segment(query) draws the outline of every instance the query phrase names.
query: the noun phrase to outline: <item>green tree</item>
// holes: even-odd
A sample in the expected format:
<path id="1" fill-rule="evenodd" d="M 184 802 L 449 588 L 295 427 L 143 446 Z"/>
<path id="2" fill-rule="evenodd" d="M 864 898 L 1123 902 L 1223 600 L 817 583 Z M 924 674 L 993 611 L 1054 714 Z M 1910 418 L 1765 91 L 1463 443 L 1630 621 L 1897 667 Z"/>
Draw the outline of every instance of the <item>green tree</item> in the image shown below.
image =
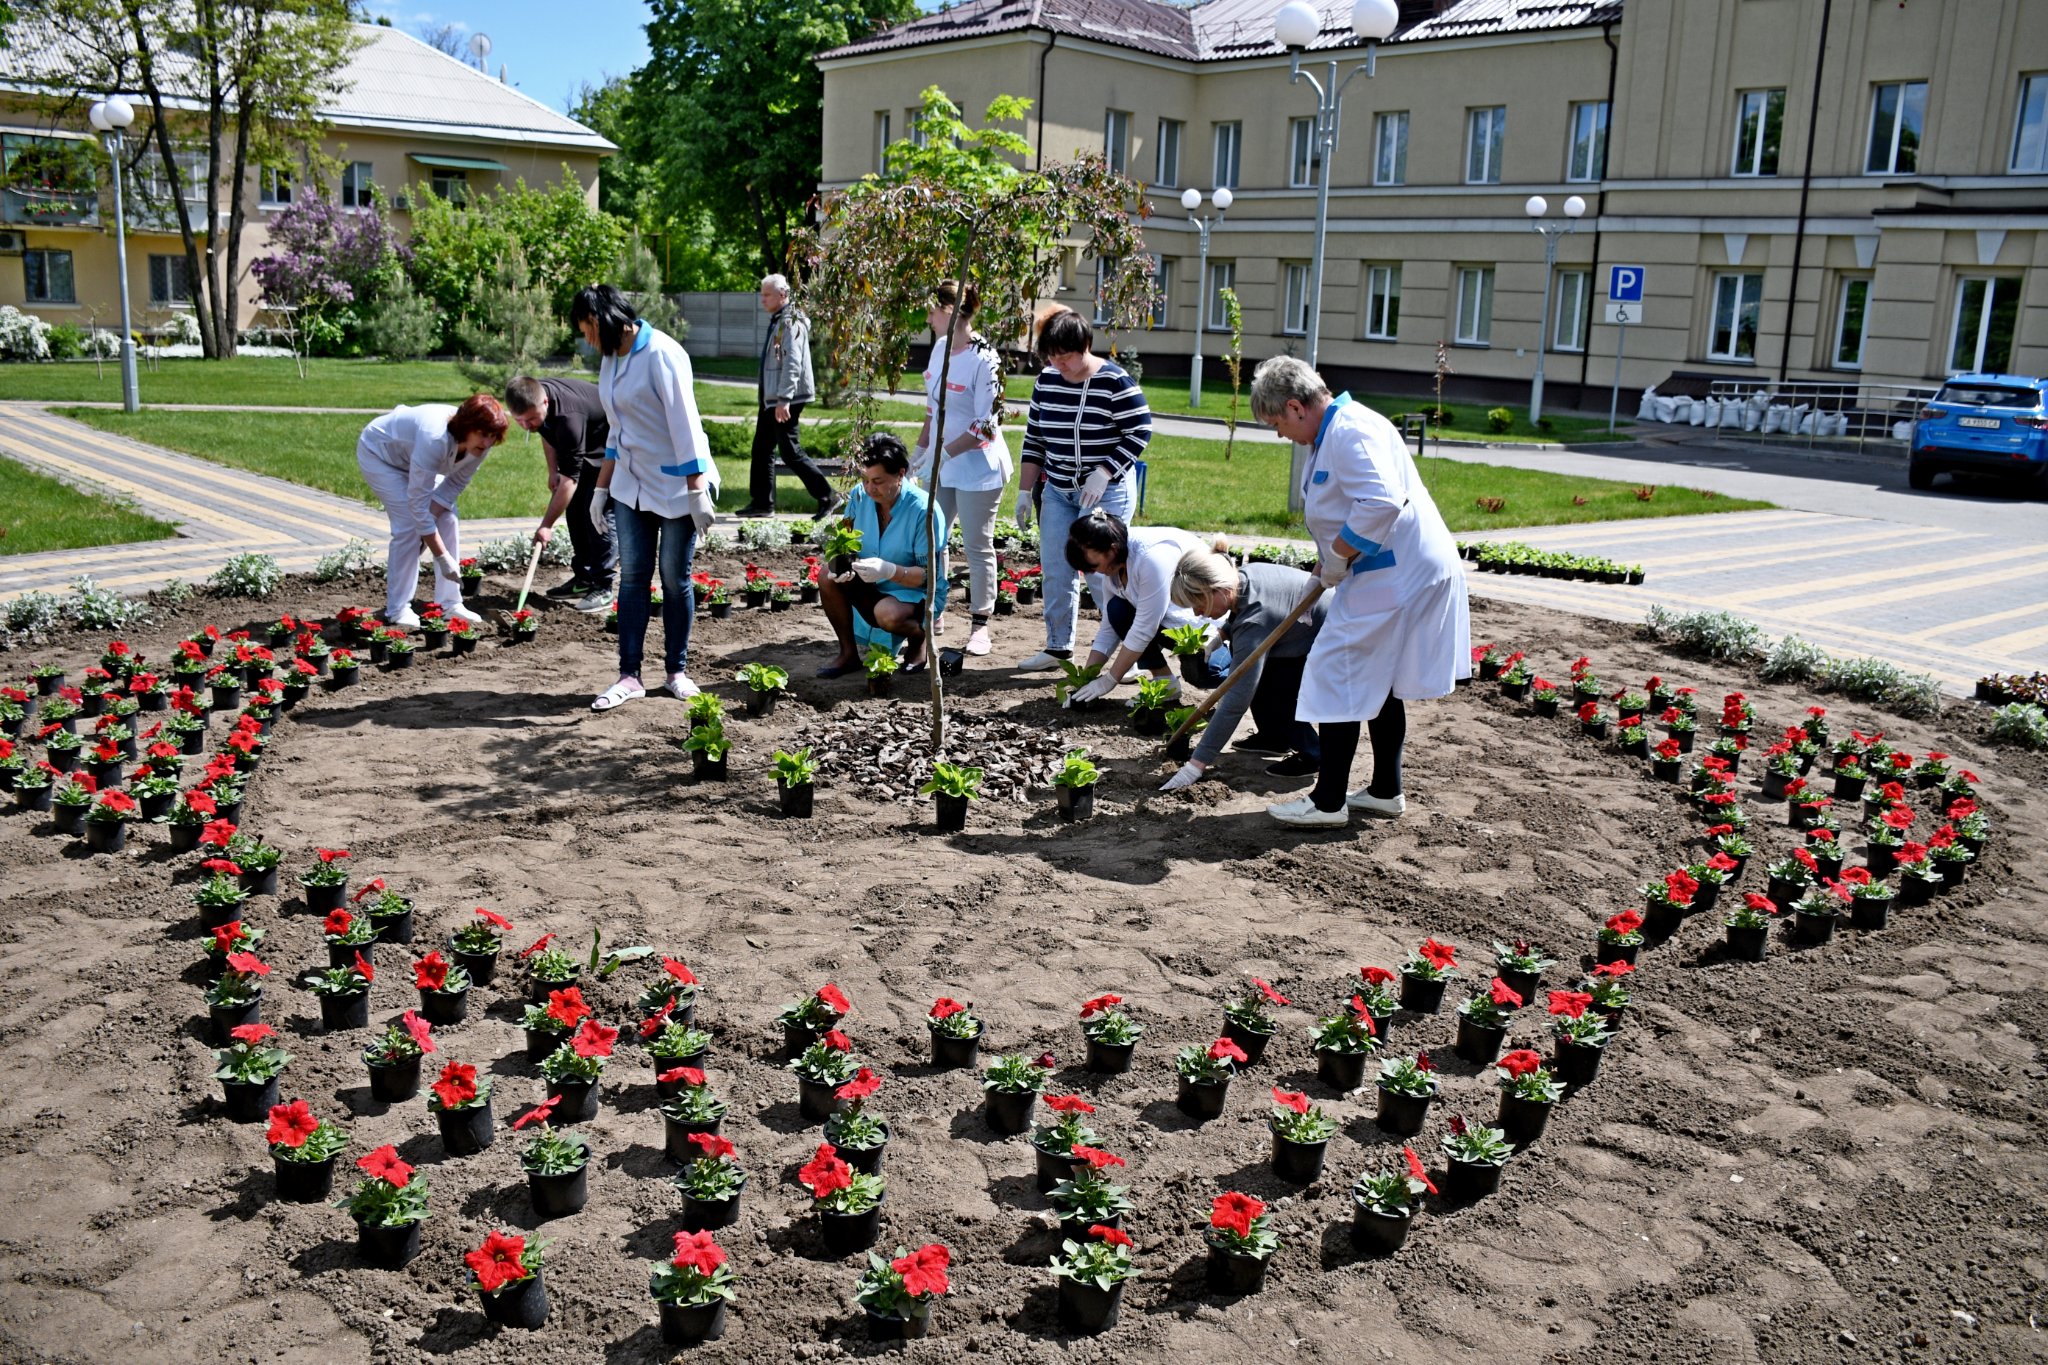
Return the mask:
<path id="1" fill-rule="evenodd" d="M 523 181 L 472 197 L 465 208 L 442 199 L 424 186 L 413 187 L 413 282 L 451 320 L 471 319 L 486 281 L 494 279 L 515 243 L 531 274 L 525 283 L 537 284 L 550 300 L 557 316 L 565 319 L 572 294 L 581 285 L 602 277 L 616 260 L 628 234 L 624 222 L 590 207 L 574 175 L 564 166 L 562 179 L 552 190 L 531 189 Z"/>
<path id="2" fill-rule="evenodd" d="M 407 273 L 401 268 L 380 291 L 372 307 L 364 338 L 372 352 L 388 360 L 415 359 L 431 352 L 441 337 L 442 319 L 432 301 L 415 290 Z"/>
<path id="3" fill-rule="evenodd" d="M 499 392 L 514 375 L 536 373 L 550 357 L 558 353 L 567 332 L 545 286 L 536 280 L 522 244 L 514 238 L 480 287 L 468 313 L 455 324 L 456 344 L 470 357 L 459 365 L 464 375 L 484 390 Z"/>
<path id="4" fill-rule="evenodd" d="M 990 195 L 1010 189 L 1027 176 L 1024 167 L 1032 153 L 1031 143 L 1020 132 L 993 126 L 973 127 L 964 122 L 961 109 L 935 84 L 920 92 L 920 107 L 904 137 L 886 148 L 884 172 L 864 178 L 862 184 L 894 184 L 917 178 L 942 183 L 973 194 Z M 1008 123 L 1024 125 L 1033 101 L 1012 95 L 998 95 L 988 104 L 984 115 L 985 125 Z M 857 196 L 861 191 L 858 185 L 848 192 Z"/>
<path id="5" fill-rule="evenodd" d="M 762 272 L 782 269 L 822 173 L 822 76 L 813 59 L 820 53 L 916 14 L 915 0 L 649 0 L 650 60 L 634 74 L 631 108 L 642 129 L 626 145 L 652 149 L 647 161 L 656 183 L 655 203 L 662 220 L 689 224 L 705 213 L 721 241 L 736 249 L 744 243 Z"/>
<path id="6" fill-rule="evenodd" d="M 627 241 L 608 276 L 609 281 L 629 296 L 639 317 L 661 331 L 680 340 L 686 333 L 687 327 L 680 310 L 665 292 L 662 268 L 637 234 Z"/>

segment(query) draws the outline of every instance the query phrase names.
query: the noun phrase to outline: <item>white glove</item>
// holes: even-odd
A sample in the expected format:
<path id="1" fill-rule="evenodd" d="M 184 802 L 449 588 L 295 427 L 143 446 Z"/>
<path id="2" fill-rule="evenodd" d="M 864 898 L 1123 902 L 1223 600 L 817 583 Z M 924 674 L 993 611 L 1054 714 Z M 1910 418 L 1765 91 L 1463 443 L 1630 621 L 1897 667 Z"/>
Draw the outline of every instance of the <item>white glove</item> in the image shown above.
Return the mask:
<path id="1" fill-rule="evenodd" d="M 716 512 L 709 487 L 700 487 L 689 490 L 686 508 L 687 514 L 692 518 L 699 536 L 707 532 L 715 525 Z"/>
<path id="2" fill-rule="evenodd" d="M 1328 553 L 1323 556 L 1319 564 L 1318 575 L 1325 588 L 1338 588 L 1351 573 L 1351 562 L 1341 558 L 1334 553 Z"/>
<path id="3" fill-rule="evenodd" d="M 909 476 L 913 481 L 929 486 L 932 460 L 931 448 L 927 445 L 918 445 L 911 452 Z"/>
<path id="4" fill-rule="evenodd" d="M 1020 487 L 1014 509 L 1014 519 L 1021 529 L 1028 529 L 1033 522 L 1035 510 L 1032 489 Z"/>
<path id="5" fill-rule="evenodd" d="M 1110 483 L 1110 474 L 1106 469 L 1098 468 L 1084 482 L 1080 496 L 1080 505 L 1085 510 L 1094 508 L 1099 504 Z"/>
<path id="6" fill-rule="evenodd" d="M 1118 685 L 1118 680 L 1106 672 L 1071 693 L 1071 700 L 1079 702 L 1091 702 L 1107 695 Z"/>
<path id="7" fill-rule="evenodd" d="M 436 570 L 443 578 L 452 580 L 460 577 L 460 565 L 452 554 L 443 551 L 433 555 L 433 560 Z"/>
<path id="8" fill-rule="evenodd" d="M 606 513 L 612 497 L 606 488 L 598 487 L 593 490 L 589 505 L 589 519 L 596 532 L 602 537 L 610 531 Z"/>
<path id="9" fill-rule="evenodd" d="M 898 572 L 899 566 L 889 561 L 874 557 L 854 559 L 851 567 L 855 575 L 865 582 L 872 583 L 891 578 Z"/>
<path id="10" fill-rule="evenodd" d="M 1191 786 L 1206 775 L 1206 767 L 1190 759 L 1159 788 L 1160 791 L 1176 791 Z"/>

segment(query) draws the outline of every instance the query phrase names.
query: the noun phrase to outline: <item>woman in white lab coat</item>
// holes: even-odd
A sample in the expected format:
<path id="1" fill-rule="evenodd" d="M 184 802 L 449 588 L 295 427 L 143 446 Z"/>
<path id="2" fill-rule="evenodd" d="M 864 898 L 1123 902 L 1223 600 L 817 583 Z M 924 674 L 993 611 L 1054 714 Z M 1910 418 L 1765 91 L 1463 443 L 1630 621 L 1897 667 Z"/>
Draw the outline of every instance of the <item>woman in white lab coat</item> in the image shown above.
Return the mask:
<path id="1" fill-rule="evenodd" d="M 1163 629 L 1197 623 L 1192 611 L 1171 601 L 1171 584 L 1182 557 L 1194 550 L 1210 548 L 1210 542 L 1192 532 L 1170 527 L 1129 528 L 1122 519 L 1098 507 L 1080 516 L 1070 527 L 1064 553 L 1068 564 L 1080 574 L 1099 575 L 1106 592 L 1100 629 L 1084 662 L 1104 665 L 1101 675 L 1074 692 L 1074 700 L 1087 702 L 1109 694 L 1135 663 L 1157 678 L 1172 679 L 1165 660 Z"/>
<path id="2" fill-rule="evenodd" d="M 449 616 L 481 620 L 461 604 L 459 569 L 460 539 L 455 503 L 491 449 L 504 440 L 510 421 L 496 397 L 478 394 L 457 407 L 445 404 L 401 406 L 369 422 L 358 439 L 359 470 L 386 510 L 390 530 L 385 621 L 392 626 L 411 629 L 420 623 L 410 605 L 423 554 L 432 556 L 435 570 L 434 600 Z"/>
<path id="3" fill-rule="evenodd" d="M 1470 672 L 1469 606 L 1455 545 L 1398 432 L 1385 418 L 1345 394 L 1333 397 L 1313 368 L 1289 356 L 1263 361 L 1252 378 L 1253 415 L 1290 441 L 1313 447 L 1302 486 L 1307 524 L 1319 553 L 1318 577 L 1333 600 L 1308 658 L 1295 717 L 1318 726 L 1323 751 L 1320 778 L 1308 797 L 1268 807 L 1274 819 L 1295 826 L 1343 826 L 1351 809 L 1390 819 L 1405 809 L 1400 767 L 1406 729 L 1405 702 L 1445 696 Z M 1374 762 L 1370 784 L 1346 794 L 1362 723 L 1369 734 Z"/>

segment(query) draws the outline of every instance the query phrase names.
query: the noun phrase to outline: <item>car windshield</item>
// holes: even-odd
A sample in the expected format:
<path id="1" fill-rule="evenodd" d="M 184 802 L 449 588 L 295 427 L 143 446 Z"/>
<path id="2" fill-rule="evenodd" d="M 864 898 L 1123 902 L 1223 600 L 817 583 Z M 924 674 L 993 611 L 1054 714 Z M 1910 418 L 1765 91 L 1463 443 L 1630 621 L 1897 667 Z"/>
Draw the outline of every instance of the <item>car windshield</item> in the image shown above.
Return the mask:
<path id="1" fill-rule="evenodd" d="M 1937 393 L 1935 401 L 1981 407 L 1992 407 L 2034 409 L 2040 407 L 2040 397 L 2035 390 L 2001 385 L 1978 383 L 1948 383 Z"/>

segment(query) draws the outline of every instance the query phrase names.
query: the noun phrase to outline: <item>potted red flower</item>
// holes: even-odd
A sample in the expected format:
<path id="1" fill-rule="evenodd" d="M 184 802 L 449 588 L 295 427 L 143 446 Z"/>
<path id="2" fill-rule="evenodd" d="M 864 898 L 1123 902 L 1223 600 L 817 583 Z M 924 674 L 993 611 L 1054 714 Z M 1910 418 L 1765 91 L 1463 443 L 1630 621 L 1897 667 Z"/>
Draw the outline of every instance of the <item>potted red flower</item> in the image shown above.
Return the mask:
<path id="1" fill-rule="evenodd" d="M 735 1278 L 725 1253 L 708 1231 L 675 1232 L 673 1258 L 658 1265 L 651 1276 L 650 1290 L 659 1308 L 661 1338 L 665 1344 L 682 1345 L 721 1338 L 724 1330 L 727 1304 L 736 1297 Z"/>
<path id="2" fill-rule="evenodd" d="M 467 971 L 452 965 L 437 949 L 414 961 L 415 982 L 421 1001 L 420 1012 L 432 1025 L 445 1026 L 459 1024 L 465 1020 L 471 983 Z"/>
<path id="3" fill-rule="evenodd" d="M 1086 1044 L 1086 1067 L 1089 1071 L 1104 1074 L 1121 1074 L 1130 1070 L 1136 1041 L 1143 1034 L 1144 1026 L 1133 1019 L 1123 1007 L 1123 998 L 1115 994 L 1104 994 L 1085 1001 L 1080 1008 L 1080 1025 Z"/>
<path id="4" fill-rule="evenodd" d="M 225 955 L 223 973 L 204 994 L 209 1010 L 210 1036 L 215 1043 L 226 1044 L 237 1028 L 260 1021 L 263 990 L 262 979 L 270 973 L 270 967 L 252 952 L 236 952 Z"/>
<path id="5" fill-rule="evenodd" d="M 575 1132 L 558 1132 L 547 1122 L 559 1103 L 550 1098 L 513 1121 L 512 1128 L 516 1133 L 538 1123 L 540 1131 L 528 1141 L 521 1153 L 521 1164 L 527 1176 L 530 1202 L 538 1219 L 572 1215 L 580 1211 L 587 1202 L 587 1171 L 591 1153 L 587 1140 Z"/>
<path id="6" fill-rule="evenodd" d="M 331 967 L 351 966 L 359 958 L 367 962 L 373 960 L 376 931 L 373 921 L 365 914 L 358 914 L 345 907 L 327 912 L 322 921 L 322 935 L 328 951 L 328 960 Z"/>
<path id="7" fill-rule="evenodd" d="M 90 808 L 85 819 L 86 846 L 95 852 L 118 853 L 124 849 L 128 822 L 135 817 L 138 807 L 136 800 L 126 792 L 116 790 L 102 793 Z"/>
<path id="8" fill-rule="evenodd" d="M 575 957 L 562 949 L 550 946 L 557 935 L 549 932 L 516 954 L 528 973 L 528 997 L 536 1003 L 548 999 L 553 991 L 575 986 L 580 980 L 584 965 Z"/>
<path id="9" fill-rule="evenodd" d="M 348 872 L 342 862 L 350 857 L 349 850 L 320 848 L 316 850 L 318 862 L 300 874 L 299 883 L 304 890 L 308 911 L 323 916 L 341 909 L 346 899 Z"/>
<path id="10" fill-rule="evenodd" d="M 1097 1136 L 1084 1120 L 1084 1116 L 1096 1113 L 1096 1107 L 1077 1095 L 1057 1095 L 1045 1097 L 1046 1106 L 1057 1116 L 1051 1126 L 1036 1126 L 1029 1139 L 1036 1159 L 1035 1184 L 1040 1193 L 1048 1192 L 1061 1182 L 1072 1178 L 1079 1164 L 1073 1154 L 1075 1147 L 1094 1145 Z"/>
<path id="11" fill-rule="evenodd" d="M 261 1122 L 278 1102 L 278 1078 L 291 1055 L 268 1042 L 277 1035 L 270 1025 L 255 1021 L 236 1026 L 231 1032 L 231 1044 L 214 1052 L 216 1067 L 215 1077 L 222 1082 L 227 1117 L 234 1123 Z"/>
<path id="12" fill-rule="evenodd" d="M 367 1026 L 370 989 L 376 975 L 370 963 L 359 951 L 351 965 L 330 967 L 307 975 L 302 981 L 319 1001 L 323 1030 L 332 1031 Z"/>
<path id="13" fill-rule="evenodd" d="M 1382 1060 L 1378 1081 L 1378 1110 L 1375 1121 L 1382 1130 L 1406 1137 L 1421 1132 L 1430 1105 L 1438 1094 L 1439 1086 L 1434 1067 L 1426 1052 L 1410 1056 Z"/>
<path id="14" fill-rule="evenodd" d="M 449 953 L 456 965 L 455 970 L 465 974 L 472 985 L 489 985 L 494 981 L 503 944 L 502 934 L 513 929 L 512 921 L 482 906 L 474 907 L 475 918 L 453 933 L 448 940 Z"/>
<path id="15" fill-rule="evenodd" d="M 1310 1031 L 1320 1080 L 1346 1095 L 1363 1084 L 1366 1060 L 1377 1046 L 1375 1024 L 1366 1001 L 1361 995 L 1352 995 L 1348 1007 L 1319 1018 Z"/>
<path id="16" fill-rule="evenodd" d="M 1245 1052 L 1228 1037 L 1219 1037 L 1207 1046 L 1189 1045 L 1180 1049 L 1175 1058 L 1175 1067 L 1179 1080 L 1176 1106 L 1183 1113 L 1201 1122 L 1221 1116 L 1236 1067 L 1247 1061 Z"/>
<path id="17" fill-rule="evenodd" d="M 851 1041 L 836 1028 L 827 1032 L 787 1065 L 787 1069 L 796 1074 L 799 1084 L 799 1110 L 805 1119 L 812 1122 L 821 1122 L 838 1112 L 842 1104 L 837 1095 L 838 1089 L 854 1078 L 858 1066 L 851 1055 Z"/>
<path id="18" fill-rule="evenodd" d="M 881 1081 L 867 1066 L 860 1066 L 853 1077 L 834 1091 L 840 1107 L 824 1121 L 824 1136 L 856 1171 L 872 1175 L 880 1172 L 890 1132 L 888 1124 L 865 1112 L 865 1104 L 880 1087 Z"/>
<path id="19" fill-rule="evenodd" d="M 599 1100 L 598 1087 L 608 1058 L 612 1055 L 619 1031 L 586 1017 L 571 1037 L 540 1063 L 540 1070 L 547 1083 L 547 1096 L 562 1099 L 561 1117 L 568 1122 L 582 1122 L 595 1118 Z"/>
<path id="20" fill-rule="evenodd" d="M 1516 939 L 1511 946 L 1494 940 L 1493 946 L 1496 956 L 1495 968 L 1498 976 L 1524 1004 L 1539 987 L 1543 972 L 1556 963 L 1524 940 Z"/>
<path id="21" fill-rule="evenodd" d="M 1470 1124 L 1461 1115 L 1453 1114 L 1448 1121 L 1449 1132 L 1440 1142 L 1448 1160 L 1443 1192 L 1446 1198 L 1461 1202 L 1475 1200 L 1497 1191 L 1506 1161 L 1516 1151 L 1501 1129 Z"/>
<path id="22" fill-rule="evenodd" d="M 385 887 L 383 879 L 377 878 L 358 889 L 351 898 L 352 904 L 362 908 L 367 897 L 366 913 L 375 926 L 377 941 L 382 943 L 408 945 L 413 942 L 415 925 L 413 900 Z"/>
<path id="23" fill-rule="evenodd" d="M 1647 933 L 1661 940 L 1676 932 L 1683 917 L 1691 911 L 1695 894 L 1699 888 L 1699 881 L 1688 871 L 1680 869 L 1667 874 L 1662 880 L 1646 883 L 1640 889 L 1646 906 L 1643 927 Z"/>
<path id="24" fill-rule="evenodd" d="M 850 1002 L 837 985 L 828 981 L 812 995 L 783 1008 L 779 1017 L 783 1032 L 785 1050 L 792 1055 L 801 1053 L 825 1033 L 838 1028 L 839 1023 L 851 1010 Z"/>
<path id="25" fill-rule="evenodd" d="M 1414 951 L 1401 969 L 1400 1006 L 1417 1013 L 1433 1014 L 1438 1012 L 1447 982 L 1457 976 L 1454 946 L 1427 937 Z"/>
<path id="26" fill-rule="evenodd" d="M 648 1059 L 658 1073 L 682 1066 L 701 1068 L 706 1063 L 712 1040 L 709 1032 L 673 1018 L 675 1006 L 672 1000 L 640 1024 L 640 1033 Z"/>
<path id="27" fill-rule="evenodd" d="M 1577 1087 L 1590 1082 L 1597 1074 L 1604 1050 L 1612 1035 L 1604 1018 L 1590 1011 L 1592 996 L 1585 992 L 1554 990 L 1549 992 L 1548 1004 L 1554 1041 L 1553 1069 L 1558 1078 L 1568 1087 Z"/>
<path id="28" fill-rule="evenodd" d="M 470 1156 L 491 1146 L 494 1140 L 494 1119 L 491 1103 L 491 1086 L 488 1078 L 480 1080 L 475 1066 L 450 1060 L 430 1088 L 428 1108 L 436 1117 L 444 1147 L 450 1156 Z"/>
<path id="29" fill-rule="evenodd" d="M 388 1104 L 402 1102 L 418 1094 L 422 1057 L 435 1051 L 430 1025 L 415 1012 L 408 1010 L 364 1050 L 363 1058 L 368 1074 L 372 1100 Z"/>
<path id="30" fill-rule="evenodd" d="M 1457 1023 L 1455 1050 L 1460 1057 L 1477 1065 L 1488 1065 L 1498 1056 L 1512 1013 L 1524 1004 L 1524 997 L 1496 975 L 1486 987 L 1478 990 L 1456 1007 Z"/>
<path id="31" fill-rule="evenodd" d="M 1262 1289 L 1267 1265 L 1279 1246 L 1278 1234 L 1271 1228 L 1264 1201 L 1234 1190 L 1216 1197 L 1212 1202 L 1210 1225 L 1205 1237 L 1209 1251 L 1204 1280 L 1212 1292 L 1234 1295 L 1255 1293 Z"/>
<path id="32" fill-rule="evenodd" d="M 1557 685 L 1537 675 L 1530 680 L 1530 701 L 1533 713 L 1540 717 L 1556 717 L 1560 708 L 1560 692 Z"/>
<path id="33" fill-rule="evenodd" d="M 872 1336 L 877 1340 L 923 1339 L 929 1335 L 931 1313 L 938 1300 L 951 1292 L 947 1273 L 952 1253 L 944 1244 L 932 1243 L 912 1252 L 898 1246 L 894 1257 L 886 1260 L 870 1251 L 868 1267 L 858 1283 L 856 1297 L 866 1315 Z"/>
<path id="34" fill-rule="evenodd" d="M 539 1062 L 551 1054 L 578 1025 L 593 1013 L 583 1000 L 579 987 L 570 986 L 565 989 L 548 992 L 545 1002 L 526 1006 L 521 1023 L 525 1034 L 525 1058 L 530 1062 Z"/>
<path id="35" fill-rule="evenodd" d="M 1034 1061 L 1020 1054 L 1000 1056 L 983 1073 L 982 1082 L 985 1098 L 984 1117 L 992 1131 L 1005 1135 L 1020 1133 L 1030 1126 L 1032 1111 L 1038 1097 L 1046 1087 L 1053 1064 L 1052 1054 L 1046 1053 Z"/>
<path id="36" fill-rule="evenodd" d="M 202 869 L 212 876 L 195 889 L 192 898 L 198 910 L 201 927 L 209 930 L 230 921 L 242 918 L 242 908 L 250 898 L 250 893 L 241 886 L 239 878 L 242 870 L 238 864 L 226 858 L 209 858 L 202 863 Z"/>
<path id="37" fill-rule="evenodd" d="M 472 1273 L 486 1319 L 500 1325 L 529 1330 L 537 1329 L 546 1321 L 549 1306 L 543 1279 L 542 1253 L 547 1242 L 528 1243 L 524 1237 L 493 1229 L 479 1248 L 465 1254 L 464 1261 Z"/>
<path id="38" fill-rule="evenodd" d="M 1383 1044 L 1388 1040 L 1399 1008 L 1396 992 L 1398 981 L 1396 974 L 1382 967 L 1367 965 L 1360 968 L 1362 984 L 1357 997 L 1371 1021 L 1371 1033 Z"/>
<path id="39" fill-rule="evenodd" d="M 1751 891 L 1743 896 L 1743 905 L 1728 915 L 1723 922 L 1730 954 L 1739 960 L 1757 962 L 1765 960 L 1771 922 L 1780 910 L 1780 906 L 1772 897 Z"/>
<path id="40" fill-rule="evenodd" d="M 1328 1142 L 1337 1132 L 1337 1124 L 1318 1106 L 1312 1104 L 1306 1094 L 1273 1087 L 1270 1092 L 1275 1106 L 1269 1116 L 1269 1126 L 1273 1134 L 1272 1168 L 1276 1176 L 1291 1183 L 1308 1184 L 1319 1178 L 1324 1166 Z"/>
<path id="41" fill-rule="evenodd" d="M 856 1171 L 840 1157 L 830 1143 L 820 1143 L 814 1157 L 798 1171 L 798 1180 L 811 1194 L 826 1252 L 836 1258 L 871 1247 L 878 1236 L 886 1191 L 883 1177 Z"/>
<path id="42" fill-rule="evenodd" d="M 1104 1223 L 1088 1226 L 1081 1236 L 1064 1239 L 1061 1254 L 1052 1263 L 1057 1289 L 1056 1312 L 1062 1332 L 1095 1334 L 1116 1326 L 1124 1285 L 1135 1273 L 1132 1238 L 1118 1228 Z"/>
<path id="43" fill-rule="evenodd" d="M 1501 1076 L 1499 1109 L 1496 1119 L 1497 1126 L 1516 1147 L 1527 1147 L 1541 1136 L 1557 1099 L 1561 1097 L 1564 1088 L 1544 1065 L 1540 1055 L 1531 1049 L 1518 1049 L 1505 1054 L 1496 1065 Z"/>
<path id="44" fill-rule="evenodd" d="M 977 1063 L 979 1045 L 984 1026 L 967 1004 L 943 996 L 935 1000 L 926 1018 L 933 1065 L 939 1067 L 972 1067 Z"/>
<path id="45" fill-rule="evenodd" d="M 694 1232 L 719 1229 L 737 1223 L 747 1175 L 737 1161 L 734 1143 L 714 1132 L 692 1132 L 687 1139 L 692 1156 L 673 1182 L 685 1195 L 681 1221 L 686 1230 Z"/>
<path id="46" fill-rule="evenodd" d="M 1247 989 L 1225 1005 L 1223 1035 L 1243 1052 L 1245 1065 L 1256 1064 L 1262 1057 L 1267 1046 L 1280 1027 L 1269 1010 L 1274 1007 L 1284 1007 L 1292 1003 L 1264 980 L 1252 976 Z"/>
<path id="47" fill-rule="evenodd" d="M 1403 1168 L 1399 1170 L 1367 1172 L 1354 1183 L 1352 1194 L 1354 1212 L 1351 1239 L 1355 1247 L 1368 1254 L 1390 1255 L 1404 1244 L 1423 1193 L 1436 1194 L 1438 1189 L 1428 1176 L 1425 1167 L 1411 1147 L 1402 1146 Z"/>
<path id="48" fill-rule="evenodd" d="M 276 1198 L 286 1202 L 319 1203 L 330 1196 L 335 1160 L 350 1138 L 345 1130 L 317 1118 L 303 1099 L 270 1107 L 266 1137 L 274 1161 Z"/>
<path id="49" fill-rule="evenodd" d="M 690 1140 L 699 1134 L 717 1134 L 728 1105 L 711 1089 L 704 1071 L 691 1067 L 675 1067 L 657 1074 L 657 1091 L 663 1102 L 660 1109 L 665 1129 L 665 1150 L 669 1159 L 680 1164 L 693 1160 L 696 1151 Z"/>
<path id="50" fill-rule="evenodd" d="M 1681 775 L 1683 746 L 1675 736 L 1668 735 L 1651 749 L 1651 765 L 1653 778 L 1659 781 L 1677 782 Z"/>
<path id="51" fill-rule="evenodd" d="M 1119 1227 L 1132 1207 L 1125 1188 L 1108 1182 L 1108 1170 L 1128 1165 L 1124 1158 L 1109 1151 L 1084 1144 L 1077 1144 L 1071 1152 L 1075 1162 L 1074 1172 L 1068 1179 L 1058 1182 L 1048 1194 L 1048 1199 L 1061 1222 L 1063 1235 L 1077 1240 L 1094 1224 Z"/>
<path id="52" fill-rule="evenodd" d="M 338 1202 L 358 1224 L 358 1252 L 370 1265 L 388 1269 L 400 1269 L 418 1255 L 422 1225 L 428 1214 L 428 1184 L 424 1176 L 415 1178 L 413 1167 L 399 1158 L 395 1148 L 387 1144 L 359 1158 L 356 1164 L 366 1177 L 349 1196 Z"/>
<path id="53" fill-rule="evenodd" d="M 1621 1026 L 1631 999 L 1630 993 L 1624 983 L 1625 978 L 1634 973 L 1635 965 L 1627 963 L 1596 964 L 1588 978 L 1580 983 L 1580 988 L 1593 997 L 1590 1008 L 1606 1021 L 1610 1030 L 1618 1030 Z"/>

